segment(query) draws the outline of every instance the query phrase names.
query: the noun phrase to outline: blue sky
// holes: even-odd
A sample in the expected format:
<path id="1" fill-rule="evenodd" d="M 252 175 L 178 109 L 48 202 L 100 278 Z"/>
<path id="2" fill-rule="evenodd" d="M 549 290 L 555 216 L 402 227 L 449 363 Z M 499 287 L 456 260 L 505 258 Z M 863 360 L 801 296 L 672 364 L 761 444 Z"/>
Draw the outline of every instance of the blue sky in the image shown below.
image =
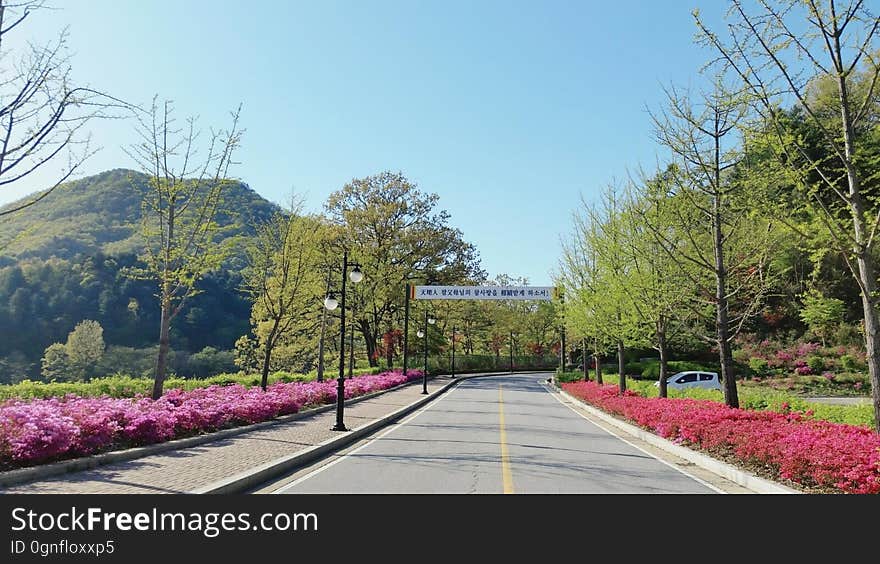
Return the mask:
<path id="1" fill-rule="evenodd" d="M 571 213 L 582 195 L 591 201 L 603 187 L 641 165 L 652 168 L 658 154 L 645 108 L 660 108 L 663 84 L 694 85 L 702 82 L 698 69 L 712 54 L 693 43 L 692 8 L 699 8 L 709 23 L 720 23 L 725 3 L 718 0 L 568 1 L 368 1 L 336 2 L 73 0 L 56 3 L 58 10 L 35 15 L 20 37 L 44 42 L 65 25 L 69 26 L 74 79 L 135 103 L 147 104 L 154 94 L 173 100 L 180 116 L 197 114 L 203 127 L 228 125 L 228 112 L 242 102 L 243 144 L 232 172 L 269 200 L 284 202 L 292 190 L 305 196 L 308 210 L 320 210 L 328 195 L 350 180 L 388 170 L 401 171 L 424 191 L 437 193 L 452 222 L 477 247 L 490 277 L 502 273 L 527 277 L 533 285 L 549 285 L 558 260 L 560 240 L 569 229 Z M 137 168 L 121 148 L 135 141 L 132 122 L 116 121 L 92 123 L 93 141 L 103 149 L 82 169 L 86 175 L 117 167 Z M 0 204 L 43 187 L 36 177 L 0 194 Z"/>

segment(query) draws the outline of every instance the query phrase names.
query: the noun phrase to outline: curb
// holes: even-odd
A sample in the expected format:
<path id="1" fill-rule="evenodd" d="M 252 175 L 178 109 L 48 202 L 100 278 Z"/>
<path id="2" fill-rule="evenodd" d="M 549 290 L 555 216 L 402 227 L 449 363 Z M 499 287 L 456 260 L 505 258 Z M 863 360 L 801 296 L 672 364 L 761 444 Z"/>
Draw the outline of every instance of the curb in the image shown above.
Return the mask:
<path id="1" fill-rule="evenodd" d="M 232 494 L 245 493 L 249 490 L 272 479 L 318 459 L 332 452 L 350 445 L 427 404 L 461 382 L 473 378 L 509 374 L 505 372 L 457 376 L 441 388 L 420 399 L 389 414 L 351 431 L 340 437 L 332 438 L 294 454 L 288 455 L 188 492 L 192 494 Z"/>
<path id="2" fill-rule="evenodd" d="M 769 494 L 802 494 L 802 492 L 781 484 L 758 476 L 729 464 L 683 446 L 679 445 L 634 425 L 620 420 L 591 405 L 561 389 L 553 378 L 551 386 L 564 397 L 598 418 L 650 444 L 751 490 L 756 493 Z"/>
<path id="3" fill-rule="evenodd" d="M 269 420 L 193 436 L 145 446 L 107 452 L 43 465 L 0 472 L 0 489 L 10 486 L 22 484 L 77 471 L 86 470 L 113 463 L 137 459 L 167 451 L 188 448 L 289 422 L 335 409 L 337 404 L 333 403 L 308 409 L 292 414 L 282 416 Z M 412 385 L 420 384 L 417 379 L 394 387 L 351 398 L 345 401 L 346 406 Z"/>

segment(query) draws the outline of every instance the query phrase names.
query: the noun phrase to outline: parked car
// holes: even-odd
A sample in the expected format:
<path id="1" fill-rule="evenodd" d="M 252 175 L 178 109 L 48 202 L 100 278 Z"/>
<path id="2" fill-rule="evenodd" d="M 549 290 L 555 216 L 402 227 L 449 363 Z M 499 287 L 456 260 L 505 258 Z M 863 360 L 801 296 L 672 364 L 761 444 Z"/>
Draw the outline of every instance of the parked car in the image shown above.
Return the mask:
<path id="1" fill-rule="evenodd" d="M 723 390 L 718 373 L 702 371 L 682 371 L 667 377 L 667 388 L 672 389 L 699 388 Z M 655 382 L 654 385 L 659 388 L 659 382 Z"/>

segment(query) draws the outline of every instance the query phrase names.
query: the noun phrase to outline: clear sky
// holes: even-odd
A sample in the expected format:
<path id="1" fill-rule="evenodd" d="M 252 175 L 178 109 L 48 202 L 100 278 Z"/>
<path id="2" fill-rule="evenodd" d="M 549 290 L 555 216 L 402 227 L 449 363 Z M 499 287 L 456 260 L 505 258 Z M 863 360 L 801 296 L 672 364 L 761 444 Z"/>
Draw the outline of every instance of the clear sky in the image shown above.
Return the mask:
<path id="1" fill-rule="evenodd" d="M 549 285 L 558 260 L 560 244 L 582 193 L 589 201 L 607 184 L 641 165 L 652 168 L 658 153 L 645 107 L 660 108 L 663 84 L 694 85 L 702 82 L 698 69 L 712 54 L 695 43 L 691 10 L 697 6 L 711 25 L 720 22 L 726 3 L 720 0 L 514 1 L 469 0 L 349 1 L 55 0 L 56 11 L 35 14 L 21 36 L 44 43 L 65 25 L 69 28 L 74 80 L 145 106 L 154 94 L 174 100 L 179 116 L 198 114 L 203 126 L 226 127 L 229 111 L 242 102 L 243 143 L 233 173 L 270 201 L 285 202 L 291 190 L 305 195 L 308 210 L 319 211 L 329 194 L 351 180 L 387 170 L 401 171 L 424 191 L 439 193 L 441 207 L 451 212 L 451 222 L 479 249 L 483 267 L 493 276 L 502 273 L 527 277 L 533 285 Z M 116 121 L 91 124 L 94 141 L 103 148 L 83 169 L 85 175 L 113 168 L 137 168 L 121 148 L 135 141 L 132 122 Z M 0 204 L 43 187 L 37 178 L 0 193 Z"/>

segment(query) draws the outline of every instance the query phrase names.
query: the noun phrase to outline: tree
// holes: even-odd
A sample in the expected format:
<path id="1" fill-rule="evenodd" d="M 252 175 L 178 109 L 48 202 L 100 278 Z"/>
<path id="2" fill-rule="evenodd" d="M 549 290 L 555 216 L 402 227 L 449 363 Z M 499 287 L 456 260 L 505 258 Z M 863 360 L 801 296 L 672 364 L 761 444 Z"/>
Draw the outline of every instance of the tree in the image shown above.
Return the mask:
<path id="1" fill-rule="evenodd" d="M 606 279 L 603 275 L 595 243 L 598 238 L 599 228 L 591 219 L 599 217 L 599 212 L 581 197 L 581 213 L 573 212 L 574 227 L 570 240 L 563 242 L 563 251 L 556 285 L 566 289 L 566 328 L 568 332 L 588 341 L 592 349 L 592 355 L 595 366 L 597 383 L 602 384 L 602 360 L 609 348 L 617 343 L 606 322 L 608 315 L 607 307 L 611 302 L 604 297 Z"/>
<path id="2" fill-rule="evenodd" d="M 607 341 L 614 344 L 617 350 L 619 386 L 619 394 L 626 392 L 625 353 L 627 344 L 637 344 L 638 332 L 635 328 L 642 323 L 636 314 L 631 288 L 632 280 L 632 266 L 627 253 L 626 233 L 627 229 L 618 191 L 612 187 L 602 193 L 600 206 L 585 207 L 586 216 L 581 223 L 589 226 L 584 241 L 589 245 L 594 256 L 591 284 L 594 313 L 602 318 L 601 331 Z"/>
<path id="3" fill-rule="evenodd" d="M 386 172 L 353 181 L 329 196 L 325 207 L 331 219 L 341 230 L 341 244 L 349 248 L 351 261 L 360 263 L 365 276 L 357 289 L 360 303 L 356 323 L 365 341 L 370 365 L 378 366 L 376 353 L 381 335 L 400 323 L 403 307 L 403 291 L 405 284 L 420 280 L 443 284 L 485 279 L 485 275 L 479 267 L 478 255 L 474 246 L 464 241 L 461 231 L 448 226 L 449 214 L 446 210 L 435 211 L 439 197 L 435 194 L 424 194 L 401 173 Z"/>
<path id="4" fill-rule="evenodd" d="M 66 381 L 73 380 L 71 373 L 70 362 L 65 345 L 61 343 L 54 343 L 47 347 L 41 360 L 41 375 L 44 381 Z"/>
<path id="5" fill-rule="evenodd" d="M 106 349 L 103 337 L 103 329 L 98 321 L 90 320 L 84 320 L 76 325 L 74 329 L 69 333 L 65 344 L 53 343 L 46 348 L 41 359 L 41 375 L 44 381 L 79 381 L 89 377 L 98 363 L 102 358 Z"/>
<path id="6" fill-rule="evenodd" d="M 105 349 L 105 343 L 103 337 L 103 329 L 98 321 L 84 320 L 76 325 L 74 329 L 68 336 L 65 347 L 69 359 L 73 368 L 81 375 L 87 375 L 90 370 L 103 356 Z"/>
<path id="7" fill-rule="evenodd" d="M 843 319 L 845 309 L 843 301 L 838 299 L 824 296 L 817 289 L 813 288 L 802 294 L 803 306 L 800 313 L 801 318 L 807 325 L 822 341 L 823 346 L 826 346 L 827 337 L 840 323 Z"/>
<path id="8" fill-rule="evenodd" d="M 248 249 L 248 267 L 244 270 L 243 289 L 253 300 L 252 321 L 262 350 L 261 387 L 266 389 L 273 349 L 291 332 L 301 326 L 319 302 L 322 289 L 319 261 L 322 255 L 318 243 L 321 224 L 320 219 L 303 217 L 299 212 L 301 205 L 292 203 L 290 209 L 277 212 L 268 223 L 258 226 L 256 236 Z"/>
<path id="9" fill-rule="evenodd" d="M 235 345 L 235 354 L 234 363 L 242 371 L 246 373 L 253 373 L 260 369 L 260 364 L 258 354 L 258 343 L 247 335 L 243 335 L 236 340 Z"/>
<path id="10" fill-rule="evenodd" d="M 714 332 L 709 338 L 718 349 L 726 404 L 732 407 L 739 406 L 731 342 L 749 318 L 755 315 L 768 286 L 767 265 L 770 247 L 765 235 L 770 228 L 759 229 L 741 185 L 732 173 L 742 158 L 736 146 L 737 127 L 746 110 L 740 98 L 728 92 L 719 78 L 712 91 L 701 94 L 695 101 L 673 88 L 667 90 L 667 108 L 659 114 L 652 113 L 656 137 L 672 153 L 673 163 L 665 172 L 668 180 L 667 192 L 654 194 L 654 200 L 673 199 L 669 208 L 675 217 L 673 232 L 664 225 L 645 224 L 665 255 L 676 264 L 694 287 L 696 293 L 690 307 L 696 316 L 714 317 Z M 731 308 L 732 299 L 739 300 L 743 307 L 737 315 Z"/>
<path id="11" fill-rule="evenodd" d="M 822 220 L 829 232 L 835 248 L 844 258 L 861 291 L 868 368 L 872 387 L 875 426 L 880 431 L 880 317 L 876 257 L 876 234 L 880 225 L 880 211 L 869 212 L 870 202 L 864 191 L 865 173 L 861 171 L 859 145 L 873 131 L 880 66 L 876 53 L 880 17 L 872 13 L 864 0 L 839 1 L 829 0 L 822 6 L 815 0 L 808 0 L 802 4 L 764 0 L 757 14 L 748 12 L 739 0 L 732 0 L 727 37 L 723 38 L 710 30 L 695 11 L 694 16 L 703 42 L 720 54 L 720 62 L 753 96 L 755 110 L 774 131 L 779 156 L 798 179 L 803 204 L 812 208 Z M 827 158 L 818 158 L 806 148 L 803 137 L 788 135 L 783 104 L 791 99 L 795 100 L 831 151 Z M 834 111 L 824 113 L 810 94 L 819 79 L 831 79 L 836 87 Z M 824 198 L 829 194 L 846 213 L 841 214 Z M 810 33 L 794 32 L 804 25 Z M 865 86 L 854 87 L 857 80 Z M 810 173 L 818 179 L 811 182 Z"/>
<path id="12" fill-rule="evenodd" d="M 171 323 L 181 311 L 186 301 L 198 292 L 196 284 L 206 273 L 220 266 L 224 252 L 213 243 L 215 228 L 214 217 L 222 203 L 223 190 L 233 181 L 227 176 L 233 155 L 240 142 L 241 132 L 238 128 L 240 108 L 232 113 L 232 124 L 229 130 L 211 131 L 204 156 L 198 156 L 199 132 L 196 128 L 196 118 L 189 118 L 184 129 L 176 128 L 172 102 L 166 100 L 160 109 L 155 96 L 150 111 L 138 115 L 140 142 L 132 146 L 128 153 L 149 177 L 148 187 L 143 194 L 143 229 L 145 248 L 142 257 L 145 267 L 131 270 L 133 275 L 158 281 L 160 309 L 159 347 L 152 396 L 154 400 L 161 397 L 167 370 Z"/>
<path id="13" fill-rule="evenodd" d="M 651 226 L 665 226 L 668 230 L 675 220 L 668 208 L 669 200 L 649 196 L 662 186 L 662 178 L 644 180 L 643 186 L 631 186 L 621 211 L 618 233 L 618 245 L 612 252 L 623 259 L 628 271 L 626 282 L 621 289 L 628 297 L 635 315 L 630 317 L 631 330 L 636 342 L 646 342 L 659 353 L 659 398 L 667 397 L 667 385 L 666 381 L 670 342 L 690 318 L 686 304 L 689 292 L 686 277 L 682 275 L 681 268 L 667 257 L 656 238 L 651 235 Z M 676 241 L 670 240 L 668 244 L 685 243 L 680 239 Z"/>
<path id="14" fill-rule="evenodd" d="M 33 174 L 53 166 L 59 168 L 48 188 L 0 211 L 0 217 L 11 214 L 37 203 L 67 180 L 94 153 L 83 127 L 93 118 L 110 117 L 109 110 L 130 107 L 126 103 L 92 88 L 75 85 L 71 75 L 71 66 L 67 48 L 67 30 L 61 32 L 55 41 L 42 44 L 29 43 L 20 51 L 9 47 L 10 36 L 24 28 L 23 24 L 33 18 L 33 14 L 48 7 L 40 0 L 0 1 L 0 66 L 5 70 L 0 84 L 0 188 L 12 185 Z"/>

